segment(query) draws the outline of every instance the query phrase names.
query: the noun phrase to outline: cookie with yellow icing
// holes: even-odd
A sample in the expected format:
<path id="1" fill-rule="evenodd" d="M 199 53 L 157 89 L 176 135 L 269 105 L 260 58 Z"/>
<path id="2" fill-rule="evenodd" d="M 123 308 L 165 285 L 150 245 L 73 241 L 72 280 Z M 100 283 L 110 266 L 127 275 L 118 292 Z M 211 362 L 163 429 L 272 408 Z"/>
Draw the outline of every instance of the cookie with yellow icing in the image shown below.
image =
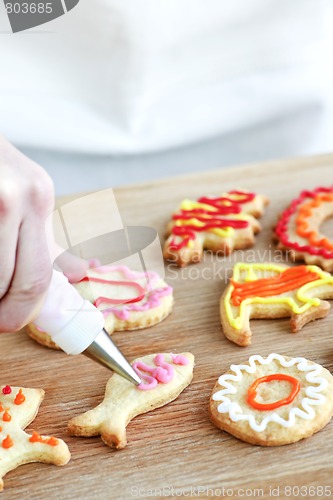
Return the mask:
<path id="1" fill-rule="evenodd" d="M 295 261 L 302 260 L 311 265 L 317 265 L 329 272 L 333 272 L 333 241 L 329 238 L 321 231 L 320 226 L 325 220 L 333 217 L 333 186 L 328 187 L 319 187 L 313 190 L 304 190 L 300 194 L 281 215 L 275 229 L 274 235 L 278 242 L 278 248 L 282 250 L 286 250 L 289 257 Z"/>
<path id="2" fill-rule="evenodd" d="M 333 277 L 316 266 L 304 266 L 290 267 L 268 263 L 249 264 L 245 263 L 239 263 L 234 266 L 233 275 L 220 301 L 220 313 L 223 332 L 228 339 L 242 347 L 251 344 L 250 318 L 267 319 L 291 317 L 291 329 L 293 333 L 297 332 L 307 323 L 316 319 L 325 317 L 329 313 L 330 306 L 328 302 L 321 299 L 333 299 Z"/>
<path id="3" fill-rule="evenodd" d="M 126 426 L 134 417 L 165 405 L 176 399 L 179 395 L 190 383 L 193 377 L 194 357 L 191 353 L 174 354 L 169 353 L 147 355 L 136 360 L 131 364 L 142 380 L 140 386 L 135 386 L 117 374 L 112 375 L 107 384 L 104 399 L 97 407 L 83 414 L 73 418 L 68 425 L 69 433 L 76 436 L 90 436 L 101 435 L 102 440 L 109 446 L 113 446 L 117 449 L 125 448 L 127 442 L 126 433 Z"/>
<path id="4" fill-rule="evenodd" d="M 273 353 L 266 358 L 256 355 L 250 357 L 247 363 L 240 365 L 231 365 L 230 370 L 220 376 L 214 387 L 210 400 L 209 411 L 212 422 L 219 428 L 248 443 L 264 446 L 275 446 L 293 443 L 305 438 L 309 437 L 320 430 L 329 422 L 333 415 L 333 378 L 329 371 L 319 365 L 301 357 L 292 358 Z"/>
<path id="5" fill-rule="evenodd" d="M 162 321 L 170 314 L 173 304 L 173 290 L 157 273 L 149 271 L 145 272 L 132 271 L 128 266 L 105 266 L 89 269 L 86 278 L 74 285 L 82 296 L 93 303 L 103 312 L 105 319 L 105 328 L 110 335 L 115 331 L 135 330 L 150 327 Z M 41 344 L 51 348 L 58 348 L 47 333 L 40 331 L 35 325 L 30 324 L 28 330 L 31 337 Z"/>
<path id="6" fill-rule="evenodd" d="M 178 211 L 174 213 L 167 227 L 167 239 L 165 243 L 163 252 L 164 258 L 182 267 L 192 262 L 200 262 L 204 249 L 227 255 L 237 249 L 248 248 L 254 244 L 254 235 L 260 231 L 261 227 L 257 219 L 263 214 L 264 208 L 269 202 L 266 197 L 242 190 L 233 190 L 216 197 L 206 196 L 200 198 L 196 201 L 188 199 L 183 200 Z"/>
<path id="7" fill-rule="evenodd" d="M 36 389 L 12 387 L 8 386 L 1 386 L 0 393 L 0 492 L 4 487 L 3 478 L 8 472 L 26 463 L 35 462 L 40 462 L 52 464 L 60 466 L 66 464 L 70 458 L 70 453 L 65 442 L 52 436 L 40 436 L 36 431 L 31 434 L 26 433 L 23 429 L 31 423 L 35 418 L 44 396 L 44 391 L 41 389 Z"/>

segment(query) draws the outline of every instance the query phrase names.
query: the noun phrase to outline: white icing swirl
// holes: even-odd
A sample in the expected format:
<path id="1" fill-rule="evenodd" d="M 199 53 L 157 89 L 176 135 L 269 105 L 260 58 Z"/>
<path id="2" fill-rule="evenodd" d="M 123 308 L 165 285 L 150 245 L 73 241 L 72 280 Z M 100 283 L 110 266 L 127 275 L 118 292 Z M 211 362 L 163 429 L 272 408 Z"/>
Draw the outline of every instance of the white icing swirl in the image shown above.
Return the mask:
<path id="1" fill-rule="evenodd" d="M 307 359 L 300 357 L 294 358 L 287 360 L 282 356 L 272 352 L 267 358 L 263 358 L 259 355 L 254 355 L 249 358 L 249 365 L 231 365 L 230 369 L 236 374 L 226 374 L 219 377 L 218 381 L 221 386 L 226 388 L 214 393 L 212 400 L 222 402 L 217 408 L 219 413 L 229 413 L 230 419 L 234 422 L 243 421 L 247 421 L 252 429 L 258 432 L 264 431 L 269 422 L 275 422 L 286 428 L 292 427 L 296 421 L 296 416 L 309 421 L 315 417 L 315 410 L 311 407 L 325 403 L 326 397 L 321 392 L 326 388 L 328 384 L 327 380 L 319 375 L 322 371 L 322 367 L 317 364 L 310 364 Z M 288 419 L 282 418 L 277 412 L 273 412 L 263 418 L 261 422 L 257 423 L 254 414 L 244 414 L 243 410 L 239 404 L 230 400 L 227 395 L 237 393 L 237 388 L 230 382 L 240 382 L 243 376 L 242 371 L 252 374 L 256 371 L 256 362 L 262 365 L 269 365 L 273 360 L 276 360 L 285 368 L 296 365 L 298 370 L 302 372 L 308 372 L 305 377 L 310 384 L 319 384 L 315 386 L 311 385 L 305 389 L 306 397 L 302 399 L 300 404 L 301 408 L 295 407 L 290 409 Z"/>

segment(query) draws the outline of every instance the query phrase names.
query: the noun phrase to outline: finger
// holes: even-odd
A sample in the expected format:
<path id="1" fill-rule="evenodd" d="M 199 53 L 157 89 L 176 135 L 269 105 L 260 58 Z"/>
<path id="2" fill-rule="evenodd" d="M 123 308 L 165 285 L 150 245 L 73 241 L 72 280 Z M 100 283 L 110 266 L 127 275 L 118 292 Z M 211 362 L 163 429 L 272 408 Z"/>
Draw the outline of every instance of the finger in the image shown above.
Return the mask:
<path id="1" fill-rule="evenodd" d="M 73 255 L 67 251 L 66 251 L 59 255 L 56 260 L 56 264 L 66 276 L 70 283 L 76 283 L 85 277 L 87 273 L 89 267 L 89 263 L 85 260 Z"/>
<path id="2" fill-rule="evenodd" d="M 51 185 L 44 182 L 32 191 L 33 199 L 30 199 L 29 210 L 20 227 L 18 239 L 14 274 L 8 291 L 0 302 L 0 331 L 16 331 L 32 320 L 36 315 L 42 304 L 44 297 L 49 285 L 52 273 L 52 267 L 46 233 L 45 223 L 47 215 L 52 209 L 53 190 Z"/>
<path id="3" fill-rule="evenodd" d="M 0 300 L 8 291 L 14 272 L 17 241 L 21 219 L 21 211 L 19 205 L 19 201 L 15 195 L 16 191 L 14 186 L 12 189 L 8 182 L 0 181 Z"/>
<path id="4" fill-rule="evenodd" d="M 14 275 L 8 292 L 3 298 L 0 303 L 0 331 L 17 331 L 31 321 L 37 314 L 49 285 L 52 272 L 52 267 L 45 236 L 43 225 L 41 221 L 38 223 L 32 219 L 26 219 L 22 225 L 19 234 L 16 263 Z"/>

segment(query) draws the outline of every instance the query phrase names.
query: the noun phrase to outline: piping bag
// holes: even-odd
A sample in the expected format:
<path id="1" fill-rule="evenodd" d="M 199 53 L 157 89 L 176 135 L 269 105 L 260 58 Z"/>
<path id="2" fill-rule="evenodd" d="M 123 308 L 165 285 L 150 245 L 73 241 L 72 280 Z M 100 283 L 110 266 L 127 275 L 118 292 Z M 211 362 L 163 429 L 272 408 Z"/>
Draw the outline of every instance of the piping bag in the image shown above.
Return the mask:
<path id="1" fill-rule="evenodd" d="M 113 342 L 104 328 L 104 316 L 91 302 L 82 298 L 78 292 L 69 282 L 63 273 L 53 270 L 50 286 L 40 312 L 33 322 L 41 330 L 47 332 L 55 343 L 67 354 L 74 355 L 82 353 L 137 385 L 141 382 L 140 378 Z"/>

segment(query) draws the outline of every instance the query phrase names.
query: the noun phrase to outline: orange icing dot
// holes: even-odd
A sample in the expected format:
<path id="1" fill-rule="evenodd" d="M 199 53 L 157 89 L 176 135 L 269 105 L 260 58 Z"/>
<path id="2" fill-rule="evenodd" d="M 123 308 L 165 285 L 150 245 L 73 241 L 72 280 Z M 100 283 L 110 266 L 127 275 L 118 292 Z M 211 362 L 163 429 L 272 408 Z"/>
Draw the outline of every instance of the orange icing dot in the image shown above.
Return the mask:
<path id="1" fill-rule="evenodd" d="M 8 434 L 7 436 L 2 442 L 2 447 L 7 449 L 13 446 L 14 443 L 13 442 L 10 436 Z"/>
<path id="2" fill-rule="evenodd" d="M 8 412 L 8 410 L 6 410 L 3 415 L 3 421 L 8 422 L 10 422 L 12 417 L 11 416 Z"/>
<path id="3" fill-rule="evenodd" d="M 309 227 L 307 219 L 312 216 L 313 209 L 318 207 L 324 202 L 333 202 L 333 194 L 319 194 L 309 202 L 300 207 L 296 221 L 296 231 L 298 235 L 303 237 L 307 239 L 312 246 L 325 248 L 326 250 L 333 251 L 333 244 L 327 237 L 320 238 L 316 230 L 309 230 Z"/>
<path id="4" fill-rule="evenodd" d="M 0 404 L 0 412 L 3 412 L 4 410 L 4 409 L 1 403 Z"/>
<path id="5" fill-rule="evenodd" d="M 248 404 L 254 408 L 263 411 L 272 410 L 291 403 L 296 397 L 300 390 L 300 382 L 295 378 L 291 376 L 284 374 L 277 373 L 279 374 L 273 374 L 256 379 L 253 383 L 248 390 L 247 399 Z M 274 380 L 278 380 L 287 381 L 292 384 L 292 389 L 288 396 L 285 398 L 272 403 L 268 403 L 266 404 L 255 401 L 257 394 L 256 388 L 262 383 L 273 381 Z"/>
<path id="6" fill-rule="evenodd" d="M 33 433 L 29 439 L 30 442 L 42 442 L 42 437 L 35 431 L 33 431 Z"/>
<path id="7" fill-rule="evenodd" d="M 305 284 L 319 279 L 319 275 L 315 272 L 311 271 L 305 266 L 300 266 L 293 268 L 289 268 L 285 270 L 276 277 L 265 278 L 247 282 L 241 283 L 231 280 L 233 287 L 231 295 L 231 301 L 234 306 L 239 306 L 243 300 L 252 297 L 267 297 L 277 295 L 299 288 Z"/>
<path id="8" fill-rule="evenodd" d="M 16 405 L 20 405 L 25 402 L 26 399 L 22 391 L 22 389 L 20 389 L 16 396 L 14 400 L 14 402 Z"/>
<path id="9" fill-rule="evenodd" d="M 44 438 L 39 434 L 35 431 L 32 432 L 34 433 L 30 436 L 29 441 L 33 443 L 36 442 L 38 442 L 46 444 L 53 446 L 55 446 L 58 444 L 58 440 L 54 437 L 52 436 L 48 438 Z"/>
<path id="10" fill-rule="evenodd" d="M 52 436 L 48 439 L 47 444 L 53 446 L 59 445 L 58 444 L 58 439 Z"/>

